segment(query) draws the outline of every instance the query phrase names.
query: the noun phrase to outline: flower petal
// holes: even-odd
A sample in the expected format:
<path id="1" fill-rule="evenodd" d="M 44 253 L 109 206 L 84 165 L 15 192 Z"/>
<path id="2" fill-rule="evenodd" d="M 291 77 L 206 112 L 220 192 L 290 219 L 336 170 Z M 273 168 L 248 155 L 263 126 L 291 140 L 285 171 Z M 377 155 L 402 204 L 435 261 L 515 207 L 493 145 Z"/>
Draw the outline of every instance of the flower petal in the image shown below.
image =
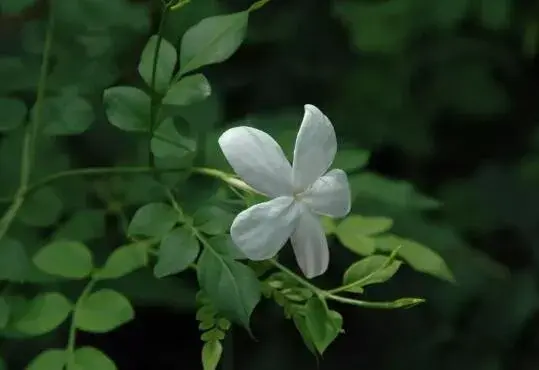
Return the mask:
<path id="1" fill-rule="evenodd" d="M 266 133 L 255 128 L 244 126 L 240 126 L 228 130 L 222 134 L 218 141 L 223 153 L 234 170 L 247 184 L 266 195 L 273 197 L 292 194 L 291 173 L 291 167 L 282 150 L 278 143 L 270 136 Z"/>
<path id="2" fill-rule="evenodd" d="M 351 193 L 346 173 L 342 170 L 338 169 L 333 169 L 325 175 L 321 177 L 307 190 L 301 196 L 302 201 L 308 205 L 313 212 L 320 214 L 339 218 L 345 216 L 350 212 L 351 206 Z"/>
<path id="3" fill-rule="evenodd" d="M 239 213 L 233 222 L 231 229 L 231 236 L 235 244 L 244 254 L 247 258 L 255 261 L 268 259 L 276 255 L 290 237 L 296 226 L 300 211 L 300 207 L 295 201 L 293 197 L 283 196 L 253 206 Z"/>
<path id="4" fill-rule="evenodd" d="M 302 123 L 297 136 L 294 150 L 293 171 L 293 182 L 295 191 L 301 191 L 305 189 L 328 170 L 335 156 L 337 148 L 337 143 L 334 128 L 329 120 L 319 109 L 312 105 L 307 104 L 305 107 L 305 112 Z"/>
<path id="5" fill-rule="evenodd" d="M 307 208 L 303 207 L 296 229 L 292 235 L 291 240 L 294 252 L 299 266 L 306 277 L 311 278 L 321 275 L 327 270 L 329 262 L 329 250 L 325 234 L 321 224 L 317 216 L 312 214 Z"/>

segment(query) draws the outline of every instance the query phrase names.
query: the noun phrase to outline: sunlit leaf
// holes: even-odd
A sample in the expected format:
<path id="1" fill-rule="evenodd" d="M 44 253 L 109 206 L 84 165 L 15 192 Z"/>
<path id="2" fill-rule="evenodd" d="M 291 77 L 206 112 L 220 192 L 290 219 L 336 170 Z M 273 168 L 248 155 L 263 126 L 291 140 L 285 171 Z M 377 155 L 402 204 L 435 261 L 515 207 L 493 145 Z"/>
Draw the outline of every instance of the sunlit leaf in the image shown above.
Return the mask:
<path id="1" fill-rule="evenodd" d="M 111 289 L 101 289 L 91 294 L 83 300 L 74 312 L 74 318 L 76 326 L 80 330 L 93 333 L 103 333 L 111 331 L 120 326 L 133 319 L 135 314 L 130 302 L 125 296 Z"/>
<path id="2" fill-rule="evenodd" d="M 58 276 L 70 279 L 81 279 L 89 276 L 93 268 L 93 259 L 90 250 L 83 244 L 79 242 L 59 240 L 46 245 L 43 247 L 34 255 L 33 260 L 37 267 L 43 271 L 52 275 Z"/>

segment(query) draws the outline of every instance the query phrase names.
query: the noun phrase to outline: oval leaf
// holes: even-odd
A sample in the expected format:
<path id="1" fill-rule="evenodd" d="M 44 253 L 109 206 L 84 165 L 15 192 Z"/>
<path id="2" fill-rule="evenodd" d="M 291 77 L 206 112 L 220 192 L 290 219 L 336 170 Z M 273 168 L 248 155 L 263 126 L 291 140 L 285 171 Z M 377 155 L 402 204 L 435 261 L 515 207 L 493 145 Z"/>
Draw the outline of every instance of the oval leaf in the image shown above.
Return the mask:
<path id="1" fill-rule="evenodd" d="M 148 245 L 142 242 L 138 242 L 117 248 L 108 258 L 104 266 L 96 273 L 95 277 L 99 279 L 116 279 L 124 276 L 148 264 Z"/>
<path id="2" fill-rule="evenodd" d="M 49 349 L 42 352 L 35 358 L 31 362 L 26 369 L 29 370 L 63 370 L 65 365 L 67 362 L 67 352 L 63 349 Z"/>
<path id="3" fill-rule="evenodd" d="M 376 248 L 385 252 L 392 252 L 399 247 L 398 253 L 397 254 L 408 264 L 414 269 L 421 272 L 440 278 L 447 281 L 454 282 L 454 278 L 453 274 L 441 256 L 432 250 L 419 243 L 392 235 L 376 238 Z"/>
<path id="4" fill-rule="evenodd" d="M 152 78 L 155 62 L 155 75 L 153 88 L 158 92 L 163 92 L 167 89 L 173 74 L 177 61 L 177 54 L 176 50 L 172 44 L 162 37 L 159 43 L 157 35 L 152 35 L 149 39 L 142 52 L 140 61 L 138 67 L 138 72 L 149 87 L 152 87 Z M 156 48 L 159 46 L 156 59 L 154 58 L 156 54 Z"/>
<path id="5" fill-rule="evenodd" d="M 65 297 L 61 294 L 53 292 L 41 294 L 37 296 L 30 301 L 28 306 L 23 315 L 16 320 L 13 325 L 16 330 L 27 335 L 41 335 L 49 332 L 55 329 L 65 321 L 69 315 L 72 309 L 72 303 Z"/>
<path id="6" fill-rule="evenodd" d="M 43 271 L 49 274 L 70 279 L 81 279 L 89 276 L 93 268 L 93 259 L 90 250 L 83 244 L 79 242 L 69 241 L 55 241 L 40 249 L 33 258 L 34 264 Z"/>
<path id="7" fill-rule="evenodd" d="M 43 120 L 42 130 L 44 134 L 57 136 L 64 135 L 74 135 L 82 133 L 89 128 L 94 119 L 94 112 L 92 106 L 84 99 L 74 94 L 65 94 L 55 97 L 46 98 L 43 102 L 42 120 Z M 34 106 L 33 111 L 36 111 Z"/>
<path id="8" fill-rule="evenodd" d="M 103 98 L 106 112 L 109 121 L 113 125 L 124 131 L 148 131 L 150 123 L 150 97 L 143 91 L 133 87 L 117 86 L 105 90 Z"/>
<path id="9" fill-rule="evenodd" d="M 185 106 L 199 102 L 211 95 L 211 87 L 205 76 L 201 74 L 195 74 L 182 78 L 171 86 L 163 99 L 163 104 L 172 105 Z"/>
<path id="10" fill-rule="evenodd" d="M 74 358 L 73 362 L 77 366 L 76 370 L 116 370 L 117 368 L 114 362 L 104 353 L 97 349 L 93 347 L 81 347 L 76 350 L 74 354 Z"/>
<path id="11" fill-rule="evenodd" d="M 204 19 L 189 29 L 184 35 L 182 39 L 180 51 L 180 73 L 184 74 L 199 68 L 203 66 L 221 62 L 229 58 L 239 47 L 244 40 L 248 22 L 248 12 L 245 11 L 233 14 L 210 17 Z"/>
<path id="12" fill-rule="evenodd" d="M 365 258 L 355 263 L 345 272 L 343 285 L 353 285 L 348 288 L 347 291 L 362 293 L 363 291 L 363 287 L 371 284 L 382 283 L 388 280 L 395 275 L 401 265 L 401 261 L 391 261 L 387 256 L 376 255 Z"/>
<path id="13" fill-rule="evenodd" d="M 261 294 L 260 285 L 254 272 L 246 266 L 228 257 L 219 255 L 216 251 L 206 248 L 202 254 L 197 265 L 197 273 L 199 282 L 201 286 L 208 295 L 215 307 L 226 316 L 248 328 L 250 317 L 254 309 L 260 300 Z"/>
<path id="14" fill-rule="evenodd" d="M 220 341 L 209 341 L 204 343 L 202 350 L 202 360 L 203 370 L 215 370 L 219 363 L 223 350 L 222 346 Z"/>
<path id="15" fill-rule="evenodd" d="M 177 212 L 169 205 L 162 203 L 150 203 L 139 208 L 135 213 L 128 227 L 128 235 L 133 236 L 160 237 L 162 236 L 172 229 L 178 220 Z"/>
<path id="16" fill-rule="evenodd" d="M 134 318 L 134 310 L 127 298 L 121 294 L 111 289 L 101 289 L 85 298 L 76 309 L 74 315 L 74 319 L 76 327 L 83 331 L 95 333 L 105 333 L 113 330 Z"/>
<path id="17" fill-rule="evenodd" d="M 161 241 L 159 249 L 158 261 L 154 268 L 154 273 L 156 277 L 160 278 L 178 273 L 188 268 L 190 264 L 194 262 L 199 253 L 200 247 L 197 239 L 189 229 L 182 227 L 173 230 L 166 234 Z"/>

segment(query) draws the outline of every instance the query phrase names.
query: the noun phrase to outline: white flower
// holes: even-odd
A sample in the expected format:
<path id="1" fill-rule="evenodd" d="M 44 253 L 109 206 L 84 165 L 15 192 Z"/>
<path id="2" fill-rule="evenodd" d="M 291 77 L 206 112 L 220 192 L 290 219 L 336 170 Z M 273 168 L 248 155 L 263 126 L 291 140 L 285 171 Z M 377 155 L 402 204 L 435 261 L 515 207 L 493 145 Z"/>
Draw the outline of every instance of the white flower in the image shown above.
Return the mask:
<path id="1" fill-rule="evenodd" d="M 319 215 L 342 217 L 349 213 L 351 205 L 350 189 L 345 172 L 339 169 L 328 170 L 332 163 L 336 154 L 337 144 L 334 128 L 329 120 L 319 109 L 312 105 L 305 105 L 305 113 L 296 139 L 293 162 L 291 166 L 278 143 L 269 135 L 255 128 L 243 126 L 230 129 L 223 133 L 219 139 L 220 146 L 226 158 L 237 174 L 249 185 L 272 199 L 248 208 L 237 215 L 231 227 L 231 238 L 248 259 L 255 260 L 264 260 L 274 257 L 290 237 L 298 264 L 306 277 L 311 278 L 322 274 L 326 271 L 329 261 L 329 253 L 326 236 L 319 219 Z"/>

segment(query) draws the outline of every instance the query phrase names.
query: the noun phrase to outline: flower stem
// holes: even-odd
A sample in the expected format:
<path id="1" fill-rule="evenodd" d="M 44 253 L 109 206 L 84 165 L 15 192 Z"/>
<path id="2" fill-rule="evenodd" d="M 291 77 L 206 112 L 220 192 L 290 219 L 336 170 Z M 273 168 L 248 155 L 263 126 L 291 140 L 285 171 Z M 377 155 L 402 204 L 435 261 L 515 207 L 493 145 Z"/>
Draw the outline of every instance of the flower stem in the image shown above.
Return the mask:
<path id="1" fill-rule="evenodd" d="M 293 279 L 297 281 L 300 284 L 311 290 L 314 293 L 318 295 L 322 295 L 323 296 L 325 294 L 323 290 L 310 283 L 310 282 L 298 275 L 274 259 L 270 259 L 269 262 L 275 266 L 275 267 L 283 272 Z"/>
<path id="2" fill-rule="evenodd" d="M 31 170 L 33 163 L 36 138 L 38 133 L 42 118 L 43 102 L 46 91 L 47 75 L 52 47 L 52 43 L 54 27 L 54 15 L 52 4 L 49 8 L 49 17 L 46 34 L 37 92 L 36 103 L 36 110 L 32 116 L 30 125 L 26 127 L 23 142 L 20 182 L 13 201 L 11 205 L 0 220 L 0 240 L 4 237 L 24 202 L 29 182 Z"/>

